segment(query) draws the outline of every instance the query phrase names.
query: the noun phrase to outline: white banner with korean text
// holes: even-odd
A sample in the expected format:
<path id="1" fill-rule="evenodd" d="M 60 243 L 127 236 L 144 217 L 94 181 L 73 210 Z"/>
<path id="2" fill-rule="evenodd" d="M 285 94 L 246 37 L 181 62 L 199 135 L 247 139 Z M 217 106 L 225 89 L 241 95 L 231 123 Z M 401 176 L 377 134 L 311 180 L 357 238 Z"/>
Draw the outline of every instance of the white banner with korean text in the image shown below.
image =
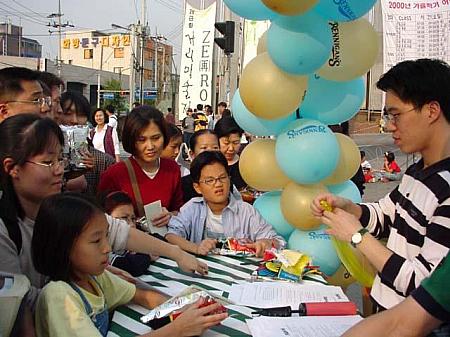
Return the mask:
<path id="1" fill-rule="evenodd" d="M 194 109 L 197 104 L 206 104 L 211 105 L 212 101 L 212 92 L 213 74 L 212 70 L 214 38 L 214 26 L 216 14 L 216 3 L 203 10 L 197 9 L 186 3 L 183 33 L 182 52 L 180 74 L 179 101 L 179 119 L 182 120 L 186 115 L 186 110 L 190 108 Z"/>
<path id="2" fill-rule="evenodd" d="M 435 58 L 443 60 L 450 64 L 450 0 L 405 0 L 401 1 L 381 0 L 383 17 L 383 31 L 384 52 L 383 59 L 385 72 L 401 61 L 422 58 Z"/>

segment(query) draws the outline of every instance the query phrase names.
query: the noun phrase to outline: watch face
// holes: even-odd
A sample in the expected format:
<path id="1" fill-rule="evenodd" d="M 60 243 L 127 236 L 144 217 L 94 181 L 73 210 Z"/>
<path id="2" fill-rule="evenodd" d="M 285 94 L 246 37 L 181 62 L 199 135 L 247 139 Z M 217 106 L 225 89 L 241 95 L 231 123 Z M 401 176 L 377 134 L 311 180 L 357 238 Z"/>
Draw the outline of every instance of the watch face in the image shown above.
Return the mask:
<path id="1" fill-rule="evenodd" d="M 353 234 L 351 239 L 351 243 L 354 245 L 355 245 L 359 244 L 362 240 L 362 235 L 358 232 L 354 234 Z"/>

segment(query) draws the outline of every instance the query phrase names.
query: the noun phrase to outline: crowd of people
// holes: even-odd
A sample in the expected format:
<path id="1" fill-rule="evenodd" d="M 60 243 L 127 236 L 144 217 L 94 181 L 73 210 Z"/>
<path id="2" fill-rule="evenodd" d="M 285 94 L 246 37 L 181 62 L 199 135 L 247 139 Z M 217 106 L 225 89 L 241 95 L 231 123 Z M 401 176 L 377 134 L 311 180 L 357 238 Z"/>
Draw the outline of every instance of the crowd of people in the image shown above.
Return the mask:
<path id="1" fill-rule="evenodd" d="M 207 274 L 208 266 L 190 254 L 207 255 L 224 238 L 233 237 L 241 239 L 261 257 L 267 248 L 285 248 L 286 242 L 240 194 L 248 187 L 239 172 L 239 155 L 244 132 L 235 121 L 224 102 L 219 103 L 216 115 L 210 106 L 188 109 L 179 129 L 170 110 L 166 115 L 152 106 L 136 106 L 126 116 L 121 133 L 122 146 L 130 157 L 120 158 L 117 117 L 112 106 L 92 111 L 89 102 L 82 94 L 64 90 L 64 82 L 53 74 L 15 67 L 0 69 L 0 194 L 0 273 L 26 275 L 31 285 L 11 334 L 18 336 L 34 321 L 36 336 L 106 336 L 109 324 L 109 312 L 118 306 L 132 302 L 151 309 L 168 299 L 158 292 L 138 289 L 132 281 L 134 276 L 142 275 L 159 255 L 175 260 L 182 271 Z M 348 336 L 406 335 L 419 336 L 432 332 L 444 335 L 449 332 L 450 297 L 443 281 L 449 277 L 450 219 L 450 97 L 447 93 L 450 83 L 450 67 L 442 61 L 424 59 L 399 63 L 381 77 L 376 86 L 386 93 L 387 126 L 396 144 L 405 153 L 420 153 L 422 159 L 401 174 L 392 152 L 387 153 L 380 180 L 401 180 L 400 185 L 377 203 L 355 204 L 344 198 L 328 194 L 318 195 L 311 205 L 311 212 L 329 227 L 328 232 L 337 238 L 350 243 L 366 257 L 378 272 L 371 291 L 376 310 L 384 312 L 363 321 L 347 332 Z M 173 323 L 144 336 L 196 336 L 226 318 L 227 314 L 211 314 L 217 306 L 203 307 L 201 300 L 187 309 Z M 83 126 L 92 123 L 86 152 L 81 153 L 84 169 L 74 171 L 64 153 L 65 139 L 61 125 Z M 159 212 L 146 219 L 147 224 L 164 230 L 164 234 L 147 233 L 139 220 L 145 215 L 146 206 L 160 202 Z M 361 152 L 361 174 L 373 174 Z M 323 199 L 333 207 L 333 212 L 323 209 Z M 177 161 L 185 143 L 184 161 Z M 387 238 L 386 246 L 376 239 Z"/>

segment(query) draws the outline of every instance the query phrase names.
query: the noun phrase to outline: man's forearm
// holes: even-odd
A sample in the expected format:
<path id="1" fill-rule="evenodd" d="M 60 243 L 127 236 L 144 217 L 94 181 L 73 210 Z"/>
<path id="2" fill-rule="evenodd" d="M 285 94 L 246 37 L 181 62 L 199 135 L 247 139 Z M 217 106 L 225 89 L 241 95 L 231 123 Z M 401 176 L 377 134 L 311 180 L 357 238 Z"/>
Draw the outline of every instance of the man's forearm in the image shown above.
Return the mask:
<path id="1" fill-rule="evenodd" d="M 176 261 L 179 256 L 181 249 L 177 246 L 165 242 L 134 228 L 130 228 L 130 230 L 126 248 L 131 251 L 140 253 L 157 255 L 166 257 L 172 259 Z"/>
<path id="2" fill-rule="evenodd" d="M 198 249 L 198 245 L 183 238 L 177 235 L 170 233 L 166 235 L 166 239 L 176 247 L 185 251 L 195 254 L 197 254 Z"/>

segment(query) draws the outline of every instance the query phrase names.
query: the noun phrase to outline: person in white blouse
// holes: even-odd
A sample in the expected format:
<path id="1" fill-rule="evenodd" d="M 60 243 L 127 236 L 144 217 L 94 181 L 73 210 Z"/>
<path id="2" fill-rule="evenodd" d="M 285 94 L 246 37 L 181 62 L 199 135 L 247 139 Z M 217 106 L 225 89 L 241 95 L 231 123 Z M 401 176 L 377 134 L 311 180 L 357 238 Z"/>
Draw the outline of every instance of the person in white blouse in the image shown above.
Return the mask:
<path id="1" fill-rule="evenodd" d="M 94 148 L 105 153 L 108 153 L 116 159 L 116 163 L 120 161 L 120 154 L 119 141 L 116 129 L 108 125 L 108 117 L 103 109 L 95 109 L 93 116 L 93 120 L 95 128 L 91 130 L 90 135 Z"/>

